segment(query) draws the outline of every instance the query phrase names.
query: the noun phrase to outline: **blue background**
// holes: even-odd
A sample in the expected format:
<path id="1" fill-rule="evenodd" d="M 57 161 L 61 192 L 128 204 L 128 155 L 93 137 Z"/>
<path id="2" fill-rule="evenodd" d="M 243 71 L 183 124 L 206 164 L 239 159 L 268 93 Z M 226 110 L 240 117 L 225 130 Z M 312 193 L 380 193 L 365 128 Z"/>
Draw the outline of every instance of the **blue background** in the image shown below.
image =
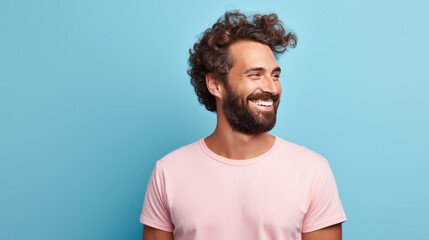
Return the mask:
<path id="1" fill-rule="evenodd" d="M 428 47 L 429 37 L 427 29 L 429 4 L 424 1 L 273 1 L 135 1 L 22 1 L 0 0 L 0 239 L 141 239 L 142 227 L 138 220 L 148 179 L 156 160 L 173 150 L 212 133 L 217 118 L 199 105 L 186 73 L 188 50 L 206 28 L 210 27 L 225 10 L 241 9 L 247 12 L 276 12 L 289 28 L 299 36 L 298 46 L 281 57 L 283 93 L 277 125 L 271 133 L 316 151 L 328 159 L 334 172 L 348 220 L 343 226 L 345 239 L 420 239 L 427 224 L 429 195 L 428 158 L 429 117 L 428 104 Z"/>

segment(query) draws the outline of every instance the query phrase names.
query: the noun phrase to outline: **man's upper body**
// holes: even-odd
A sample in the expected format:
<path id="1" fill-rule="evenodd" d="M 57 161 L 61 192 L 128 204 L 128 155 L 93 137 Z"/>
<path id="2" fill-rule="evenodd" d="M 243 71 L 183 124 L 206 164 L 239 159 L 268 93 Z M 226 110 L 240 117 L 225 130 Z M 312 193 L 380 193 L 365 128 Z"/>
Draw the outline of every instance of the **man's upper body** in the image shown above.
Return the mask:
<path id="1" fill-rule="evenodd" d="M 295 46 L 297 39 L 293 34 L 286 32 L 275 14 L 265 15 L 255 15 L 252 22 L 248 21 L 246 16 L 237 12 L 225 13 L 225 18 L 221 19 L 205 32 L 200 42 L 195 44 L 189 60 L 191 67 L 189 73 L 200 102 L 209 110 L 217 112 L 217 125 L 213 134 L 199 141 L 176 150 L 158 161 L 152 173 L 146 192 L 143 209 L 140 220 L 145 225 L 143 238 L 147 240 L 160 239 L 202 239 L 206 240 L 217 239 L 277 239 L 332 240 L 341 239 L 341 225 L 346 219 L 338 194 L 336 184 L 328 163 L 323 157 L 305 148 L 266 133 L 274 127 L 282 89 L 279 79 L 281 70 L 274 55 L 285 51 L 287 46 Z"/>
<path id="2" fill-rule="evenodd" d="M 327 161 L 318 154 L 308 149 L 275 137 L 274 143 L 269 150 L 258 156 L 246 159 L 238 160 L 224 157 L 212 151 L 203 139 L 174 151 L 157 162 L 148 185 L 145 203 L 140 219 L 142 223 L 167 232 L 173 232 L 176 240 L 191 239 L 235 239 L 258 240 L 291 239 L 301 239 L 302 233 L 307 233 L 333 225 L 346 220 L 337 191 L 335 181 Z"/>

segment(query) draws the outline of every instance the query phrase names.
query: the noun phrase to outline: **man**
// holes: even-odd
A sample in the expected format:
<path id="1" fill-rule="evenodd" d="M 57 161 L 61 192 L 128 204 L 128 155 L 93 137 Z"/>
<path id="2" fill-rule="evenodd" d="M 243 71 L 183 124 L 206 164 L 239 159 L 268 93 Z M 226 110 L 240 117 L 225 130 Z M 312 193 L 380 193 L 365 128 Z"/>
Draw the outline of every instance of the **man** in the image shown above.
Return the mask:
<path id="1" fill-rule="evenodd" d="M 240 12 L 228 12 L 206 31 L 200 41 L 195 44 L 189 58 L 191 82 L 200 101 L 208 110 L 217 112 L 217 127 L 211 135 L 171 153 L 157 162 L 148 184 L 140 220 L 144 225 L 143 240 L 194 240 L 269 240 L 299 239 L 310 240 L 341 240 L 341 225 L 346 219 L 338 194 L 335 181 L 327 161 L 321 156 L 310 150 L 268 134 L 275 124 L 277 110 L 282 90 L 279 79 L 281 70 L 276 61 L 275 55 L 284 52 L 288 46 L 295 47 L 297 36 L 286 32 L 275 14 L 253 16 L 253 22 Z"/>

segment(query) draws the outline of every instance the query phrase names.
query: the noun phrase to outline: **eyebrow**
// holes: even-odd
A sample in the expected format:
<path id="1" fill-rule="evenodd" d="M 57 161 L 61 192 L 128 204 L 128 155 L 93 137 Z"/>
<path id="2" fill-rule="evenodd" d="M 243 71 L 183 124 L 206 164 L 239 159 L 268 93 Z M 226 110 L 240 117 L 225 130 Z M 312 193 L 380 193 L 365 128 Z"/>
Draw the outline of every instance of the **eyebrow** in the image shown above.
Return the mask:
<path id="1" fill-rule="evenodd" d="M 243 74 L 245 74 L 255 71 L 266 71 L 266 69 L 262 67 L 253 67 L 255 68 L 250 68 L 246 70 Z M 275 67 L 277 68 L 274 68 L 272 72 L 281 72 L 281 68 L 279 67 Z"/>

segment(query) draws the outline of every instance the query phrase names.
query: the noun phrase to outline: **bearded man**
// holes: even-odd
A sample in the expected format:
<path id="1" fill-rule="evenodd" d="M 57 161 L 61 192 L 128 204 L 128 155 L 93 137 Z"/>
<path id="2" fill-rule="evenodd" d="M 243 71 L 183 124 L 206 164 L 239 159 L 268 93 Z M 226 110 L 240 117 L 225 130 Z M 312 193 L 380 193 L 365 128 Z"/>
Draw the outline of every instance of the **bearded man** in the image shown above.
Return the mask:
<path id="1" fill-rule="evenodd" d="M 346 220 L 333 175 L 326 159 L 311 150 L 266 133 L 274 127 L 282 89 L 280 79 L 281 70 L 276 61 L 276 56 L 286 51 L 287 47 L 295 47 L 297 40 L 295 35 L 285 30 L 276 14 L 247 16 L 236 11 L 227 13 L 208 29 L 190 51 L 189 74 L 199 101 L 210 111 L 217 112 L 217 126 L 211 135 L 172 152 L 156 163 L 148 184 L 140 220 L 144 225 L 143 240 L 276 240 L 336 240 L 341 239 L 342 232 L 341 223 Z"/>

